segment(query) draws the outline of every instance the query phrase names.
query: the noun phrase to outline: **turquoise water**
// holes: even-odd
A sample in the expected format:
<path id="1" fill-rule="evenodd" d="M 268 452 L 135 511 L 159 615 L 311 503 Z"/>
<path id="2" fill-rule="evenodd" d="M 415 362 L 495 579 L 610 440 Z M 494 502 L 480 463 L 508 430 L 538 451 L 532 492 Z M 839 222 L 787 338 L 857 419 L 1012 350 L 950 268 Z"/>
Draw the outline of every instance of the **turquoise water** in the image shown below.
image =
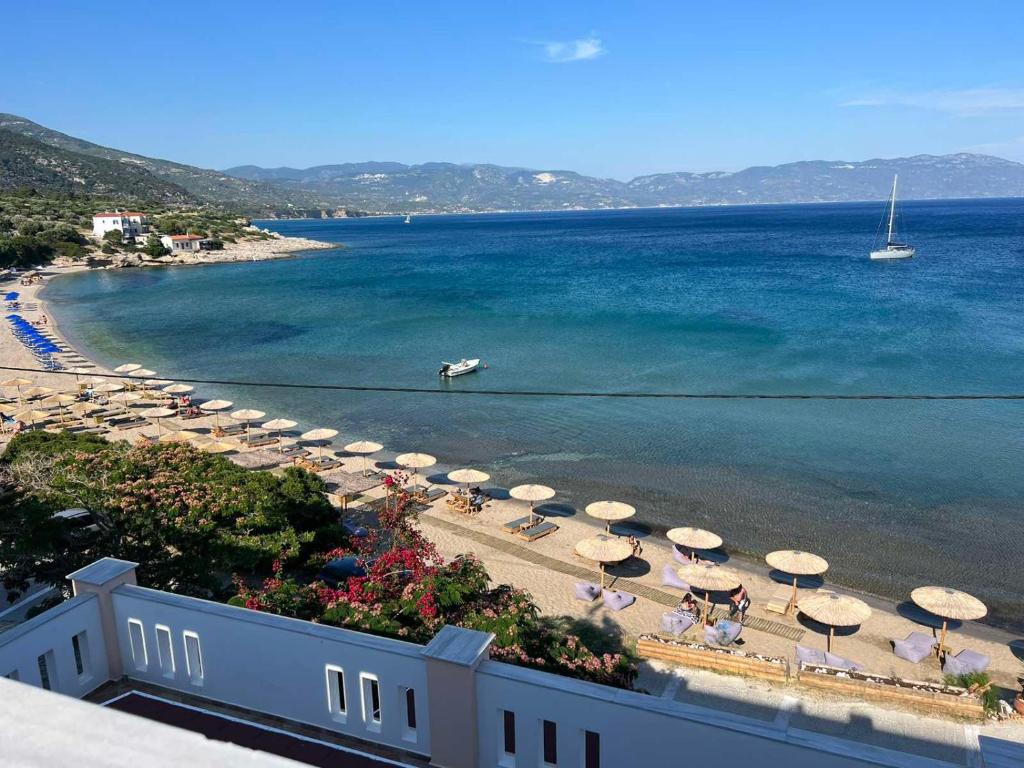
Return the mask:
<path id="1" fill-rule="evenodd" d="M 169 378 L 231 378 L 418 387 L 800 393 L 1024 392 L 1024 200 L 908 203 L 903 213 L 919 258 L 903 263 L 870 263 L 867 258 L 882 206 L 865 204 L 420 217 L 407 226 L 399 218 L 266 223 L 281 232 L 348 245 L 286 261 L 83 274 L 55 281 L 46 294 L 70 339 L 108 365 L 136 359 Z M 592 499 L 617 498 L 637 505 L 642 521 L 657 528 L 685 522 L 720 531 L 729 546 L 761 553 L 780 547 L 808 548 L 829 558 L 832 578 L 897 598 L 924 582 L 953 583 L 987 599 L 1000 620 L 1022 620 L 1020 535 L 1024 494 L 1024 402 L 810 402 L 532 399 L 204 388 L 248 406 L 343 431 L 339 441 L 374 438 L 395 451 L 422 450 L 438 455 L 445 464 L 487 467 L 502 486 L 529 479 L 559 488 L 559 500 L 580 507 Z M 440 360 L 483 357 L 489 369 L 445 385 L 436 380 Z"/>

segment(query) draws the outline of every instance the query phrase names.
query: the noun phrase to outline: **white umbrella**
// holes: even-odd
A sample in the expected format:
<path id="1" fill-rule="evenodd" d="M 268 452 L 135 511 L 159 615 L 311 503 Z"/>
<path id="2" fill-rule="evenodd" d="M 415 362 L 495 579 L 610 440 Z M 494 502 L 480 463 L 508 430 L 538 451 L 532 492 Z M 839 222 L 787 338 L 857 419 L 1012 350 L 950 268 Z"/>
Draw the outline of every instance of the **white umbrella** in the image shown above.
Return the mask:
<path id="1" fill-rule="evenodd" d="M 127 363 L 119 366 L 113 369 L 115 373 L 132 373 L 141 369 L 142 369 L 142 365 L 135 363 Z"/>
<path id="2" fill-rule="evenodd" d="M 631 505 L 616 501 L 598 501 L 590 504 L 584 509 L 588 515 L 606 522 L 606 531 L 610 532 L 611 523 L 617 521 L 627 519 L 635 515 L 636 509 Z"/>
<path id="3" fill-rule="evenodd" d="M 172 394 L 185 394 L 194 391 L 194 387 L 184 384 L 172 384 L 162 388 L 162 391 Z"/>
<path id="4" fill-rule="evenodd" d="M 176 411 L 172 409 L 163 407 L 154 407 L 146 409 L 141 412 L 141 415 L 146 418 L 155 420 L 158 428 L 158 436 L 161 432 L 161 419 L 175 415 Z"/>
<path id="5" fill-rule="evenodd" d="M 512 488 L 509 492 L 511 497 L 519 500 L 528 501 L 530 504 L 530 514 L 531 524 L 533 523 L 535 502 L 550 499 L 556 494 L 555 490 L 546 486 L 534 484 L 524 484 Z"/>
<path id="6" fill-rule="evenodd" d="M 337 430 L 326 428 L 318 428 L 302 433 L 300 436 L 302 440 L 318 444 L 318 458 L 322 460 L 322 455 L 324 444 L 331 439 L 339 434 Z"/>
<path id="7" fill-rule="evenodd" d="M 112 381 L 103 380 L 95 384 L 91 387 L 93 392 L 98 393 L 107 393 L 118 392 L 124 389 L 124 385 L 120 383 Z"/>
<path id="8" fill-rule="evenodd" d="M 247 441 L 251 439 L 251 422 L 265 417 L 267 413 L 254 409 L 241 409 L 231 413 L 231 418 L 245 423 L 246 431 L 246 437 Z"/>
<path id="9" fill-rule="evenodd" d="M 414 469 L 413 478 L 413 487 L 415 491 L 417 486 L 418 474 L 415 470 L 431 466 L 436 463 L 436 458 L 428 454 L 412 452 L 398 455 L 395 460 L 400 466 Z"/>
<path id="10" fill-rule="evenodd" d="M 344 446 L 344 451 L 362 456 L 363 472 L 364 478 L 367 474 L 368 466 L 368 456 L 383 449 L 382 445 L 378 443 L 370 441 L 357 441 Z"/>
<path id="11" fill-rule="evenodd" d="M 168 432 L 159 437 L 159 442 L 172 443 L 181 443 L 188 442 L 200 436 L 199 434 L 193 431 L 187 430 L 177 430 L 175 431 Z"/>
<path id="12" fill-rule="evenodd" d="M 212 400 L 204 403 L 199 406 L 200 410 L 206 412 L 213 413 L 215 417 L 215 429 L 219 429 L 219 411 L 225 410 L 230 408 L 233 406 L 233 402 L 225 400 Z"/>
<path id="13" fill-rule="evenodd" d="M 128 413 L 128 408 L 130 403 L 140 400 L 141 396 L 139 394 L 132 392 L 119 392 L 119 393 L 112 395 L 108 398 L 110 401 L 122 404 L 125 412 Z"/>
<path id="14" fill-rule="evenodd" d="M 582 557 L 599 562 L 600 575 L 600 585 L 603 590 L 604 584 L 604 571 L 606 563 L 622 562 L 632 555 L 632 547 L 627 539 L 599 535 L 579 541 L 575 547 L 576 553 Z"/>
<path id="15" fill-rule="evenodd" d="M 796 603 L 797 599 L 798 577 L 802 575 L 818 575 L 828 570 L 828 562 L 819 556 L 798 550 L 781 550 L 769 553 L 766 557 L 766 562 L 773 568 L 793 576 L 793 588 L 790 601 L 786 608 L 787 614 Z"/>
<path id="16" fill-rule="evenodd" d="M 665 534 L 670 541 L 685 547 L 691 551 L 691 559 L 696 561 L 696 555 L 695 550 L 699 549 L 704 550 L 716 549 L 722 545 L 722 540 L 720 536 L 704 529 L 689 527 L 672 528 Z"/>
<path id="17" fill-rule="evenodd" d="M 281 432 L 286 429 L 290 429 L 296 426 L 297 422 L 287 419 L 279 418 L 261 424 L 264 429 L 275 431 L 277 434 L 279 448 L 279 452 L 283 452 L 283 444 L 280 442 L 281 438 Z"/>

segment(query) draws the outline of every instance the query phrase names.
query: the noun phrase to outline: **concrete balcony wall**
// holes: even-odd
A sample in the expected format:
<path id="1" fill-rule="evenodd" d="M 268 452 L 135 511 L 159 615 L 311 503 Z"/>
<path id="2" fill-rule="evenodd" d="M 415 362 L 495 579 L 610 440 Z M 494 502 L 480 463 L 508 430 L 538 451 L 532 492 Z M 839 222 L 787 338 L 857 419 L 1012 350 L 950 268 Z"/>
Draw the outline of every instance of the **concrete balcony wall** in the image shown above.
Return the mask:
<path id="1" fill-rule="evenodd" d="M 84 595 L 71 599 L 0 634 L 0 676 L 16 680 L 38 687 L 43 687 L 42 675 L 39 658 L 43 656 L 51 690 L 80 698 L 108 680 L 109 673 L 98 601 L 95 595 Z M 77 636 L 78 650 L 77 660 L 73 638 Z"/>
<path id="2" fill-rule="evenodd" d="M 423 646 L 124 584 L 112 592 L 116 631 L 126 677 L 134 679 L 421 754 L 430 754 L 426 664 L 421 655 Z M 341 714 L 328 692 L 328 666 L 343 669 L 345 713 Z M 406 689 L 414 690 L 416 729 L 408 727 Z M 372 719 L 372 680 L 378 682 L 380 721 Z M 201 676 L 196 672 L 195 647 L 201 658 Z M 192 645 L 192 659 L 187 652 L 186 642 Z"/>

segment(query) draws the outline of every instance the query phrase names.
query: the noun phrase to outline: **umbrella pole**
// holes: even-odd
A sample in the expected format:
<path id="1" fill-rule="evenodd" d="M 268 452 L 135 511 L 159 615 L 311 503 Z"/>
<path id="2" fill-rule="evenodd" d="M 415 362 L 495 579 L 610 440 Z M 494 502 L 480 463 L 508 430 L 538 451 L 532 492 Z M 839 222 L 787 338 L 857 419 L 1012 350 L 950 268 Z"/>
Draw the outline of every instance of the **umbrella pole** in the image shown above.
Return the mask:
<path id="1" fill-rule="evenodd" d="M 832 642 L 834 634 L 834 626 L 830 625 L 829 629 L 829 633 L 827 643 L 827 651 L 831 653 Z"/>
<path id="2" fill-rule="evenodd" d="M 599 561 L 600 579 L 600 584 L 602 591 L 604 588 L 604 563 Z"/>
<path id="3" fill-rule="evenodd" d="M 944 643 L 946 638 L 948 621 L 944 617 L 940 638 L 939 644 L 937 652 L 937 656 L 941 662 L 942 658 Z"/>
<path id="4" fill-rule="evenodd" d="M 787 614 L 793 609 L 796 603 L 797 599 L 797 593 L 798 577 L 794 574 L 793 583 L 793 588 L 790 603 L 787 607 Z"/>

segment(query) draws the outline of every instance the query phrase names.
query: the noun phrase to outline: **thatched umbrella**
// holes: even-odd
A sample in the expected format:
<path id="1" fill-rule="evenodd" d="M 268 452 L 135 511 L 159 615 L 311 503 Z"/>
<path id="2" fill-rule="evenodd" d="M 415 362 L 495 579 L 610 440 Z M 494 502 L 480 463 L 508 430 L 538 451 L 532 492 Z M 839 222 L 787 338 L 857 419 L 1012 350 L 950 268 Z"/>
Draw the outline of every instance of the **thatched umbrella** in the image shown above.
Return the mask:
<path id="1" fill-rule="evenodd" d="M 797 597 L 798 577 L 802 575 L 819 575 L 828 570 L 828 562 L 823 558 L 814 554 L 796 550 L 781 550 L 769 553 L 766 557 L 766 562 L 773 568 L 793 576 L 793 587 L 791 599 L 787 605 L 786 612 L 788 613 L 796 603 Z"/>
<path id="2" fill-rule="evenodd" d="M 703 529 L 691 527 L 677 527 L 669 530 L 666 535 L 669 540 L 690 550 L 692 560 L 697 561 L 695 550 L 711 550 L 722 546 L 722 538 L 714 533 Z"/>
<path id="3" fill-rule="evenodd" d="M 143 365 L 135 363 L 127 363 L 119 366 L 113 369 L 114 373 L 126 373 L 124 374 L 132 373 L 141 369 Z"/>
<path id="4" fill-rule="evenodd" d="M 620 521 L 635 516 L 636 510 L 633 506 L 622 502 L 614 501 L 599 501 L 588 504 L 584 511 L 590 516 L 602 520 L 606 522 L 606 531 L 609 532 L 612 522 Z"/>
<path id="5" fill-rule="evenodd" d="M 34 384 L 33 381 L 22 377 L 18 377 L 5 380 L 0 382 L 0 386 L 7 388 L 13 387 L 17 389 L 19 402 L 23 402 L 23 398 L 22 387 L 30 386 Z"/>
<path id="6" fill-rule="evenodd" d="M 730 591 L 737 588 L 741 583 L 739 576 L 731 569 L 712 563 L 698 563 L 694 562 L 680 567 L 677 572 L 680 578 L 693 588 L 705 592 L 704 605 L 701 618 L 702 624 L 706 625 L 709 611 L 710 599 L 710 592 L 717 592 Z"/>
<path id="7" fill-rule="evenodd" d="M 398 455 L 395 460 L 397 464 L 404 467 L 413 469 L 413 489 L 416 490 L 418 477 L 418 473 L 416 470 L 432 466 L 436 463 L 436 458 L 430 454 L 410 452 Z"/>
<path id="8" fill-rule="evenodd" d="M 914 589 L 911 594 L 912 601 L 920 607 L 942 618 L 942 626 L 937 654 L 941 659 L 950 619 L 959 621 L 980 619 L 987 614 L 987 607 L 977 598 L 965 592 L 947 587 L 927 586 Z"/>
<path id="9" fill-rule="evenodd" d="M 471 484 L 485 482 L 490 479 L 490 475 L 480 470 L 472 468 L 464 468 L 448 473 L 447 478 L 453 482 L 465 484 L 467 493 Z"/>
<path id="10" fill-rule="evenodd" d="M 141 399 L 141 395 L 134 392 L 119 392 L 110 396 L 108 400 L 122 405 L 123 409 L 127 414 L 130 404 Z"/>
<path id="11" fill-rule="evenodd" d="M 34 427 L 36 422 L 44 422 L 51 418 L 51 414 L 37 409 L 29 409 L 16 414 L 15 415 L 15 419 L 23 422 L 27 421 L 30 426 Z"/>
<path id="12" fill-rule="evenodd" d="M 237 450 L 237 446 L 231 443 L 214 440 L 196 440 L 192 443 L 202 451 L 213 454 L 226 453 L 232 451 Z"/>
<path id="13" fill-rule="evenodd" d="M 338 431 L 330 428 L 320 428 L 305 432 L 300 436 L 302 440 L 315 443 L 318 447 L 318 459 L 322 459 L 323 448 L 327 441 L 338 435 Z"/>
<path id="14" fill-rule="evenodd" d="M 362 473 L 365 478 L 367 476 L 368 464 L 368 456 L 383 449 L 382 445 L 378 443 L 370 441 L 357 441 L 344 446 L 345 452 L 361 455 L 363 468 Z"/>
<path id="15" fill-rule="evenodd" d="M 162 391 L 173 395 L 190 393 L 190 392 L 194 391 L 194 387 L 186 384 L 175 383 L 163 387 Z"/>
<path id="16" fill-rule="evenodd" d="M 262 428 L 273 431 L 277 434 L 279 452 L 283 453 L 283 443 L 281 443 L 281 434 L 283 430 L 292 428 L 296 426 L 298 422 L 288 419 L 279 418 L 268 421 L 262 424 Z"/>
<path id="17" fill-rule="evenodd" d="M 25 397 L 30 399 L 48 396 L 56 391 L 54 388 L 43 386 L 36 386 L 25 390 L 24 395 Z"/>
<path id="18" fill-rule="evenodd" d="M 528 501 L 530 504 L 530 520 L 532 525 L 534 521 L 534 504 L 538 501 L 543 501 L 552 498 L 557 492 L 553 489 L 546 486 L 534 484 L 524 484 L 512 488 L 509 492 L 511 497 L 519 500 Z"/>
<path id="19" fill-rule="evenodd" d="M 215 430 L 219 430 L 219 411 L 226 410 L 233 406 L 233 402 L 225 400 L 211 400 L 201 404 L 199 407 L 201 411 L 214 414 L 215 420 Z"/>
<path id="20" fill-rule="evenodd" d="M 89 401 L 78 401 L 69 406 L 68 410 L 77 415 L 84 416 L 103 410 L 103 406 Z"/>
<path id="21" fill-rule="evenodd" d="M 822 590 L 806 596 L 799 601 L 798 606 L 799 610 L 812 619 L 830 627 L 827 642 L 827 650 L 831 652 L 835 626 L 860 626 L 871 616 L 871 608 L 860 599 L 827 590 Z"/>
<path id="22" fill-rule="evenodd" d="M 152 419 L 156 421 L 158 436 L 162 433 L 161 423 L 161 419 L 175 415 L 176 411 L 172 409 L 163 407 L 154 407 L 146 409 L 141 412 L 142 416 L 148 419 Z"/>
<path id="23" fill-rule="evenodd" d="M 102 380 L 93 384 L 91 388 L 94 393 L 108 393 L 119 392 L 125 388 L 123 384 L 117 382 L 105 380 Z"/>
<path id="24" fill-rule="evenodd" d="M 46 398 L 39 403 L 46 407 L 57 407 L 59 410 L 59 417 L 62 424 L 64 421 L 65 407 L 77 402 L 76 396 L 65 394 L 56 394 Z"/>
<path id="25" fill-rule="evenodd" d="M 188 430 L 177 430 L 168 432 L 159 437 L 159 442 L 168 443 L 183 443 L 188 442 L 200 436 L 196 432 Z"/>
<path id="26" fill-rule="evenodd" d="M 632 547 L 627 539 L 599 535 L 580 540 L 575 546 L 575 552 L 584 558 L 598 562 L 600 571 L 600 583 L 602 590 L 604 585 L 604 572 L 605 564 L 622 562 L 632 555 Z"/>
<path id="27" fill-rule="evenodd" d="M 246 432 L 246 441 L 251 440 L 251 422 L 265 417 L 266 413 L 262 411 L 254 409 L 241 409 L 231 413 L 231 418 L 241 421 L 245 424 Z"/>

